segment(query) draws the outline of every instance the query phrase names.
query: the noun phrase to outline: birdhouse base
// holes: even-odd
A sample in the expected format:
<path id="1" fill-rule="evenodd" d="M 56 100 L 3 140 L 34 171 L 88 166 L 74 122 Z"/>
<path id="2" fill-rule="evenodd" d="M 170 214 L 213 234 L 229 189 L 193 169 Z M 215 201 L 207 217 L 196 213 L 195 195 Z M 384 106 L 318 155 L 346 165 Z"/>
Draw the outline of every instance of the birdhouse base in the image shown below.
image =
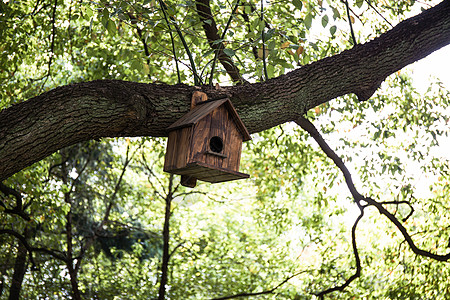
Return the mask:
<path id="1" fill-rule="evenodd" d="M 207 182 L 216 183 L 234 180 L 241 179 L 249 178 L 249 175 L 235 171 L 225 169 L 207 164 L 200 162 L 194 162 L 189 164 L 185 167 L 177 169 L 173 169 L 167 172 L 169 172 L 174 174 L 190 176 L 199 180 L 205 181 Z"/>

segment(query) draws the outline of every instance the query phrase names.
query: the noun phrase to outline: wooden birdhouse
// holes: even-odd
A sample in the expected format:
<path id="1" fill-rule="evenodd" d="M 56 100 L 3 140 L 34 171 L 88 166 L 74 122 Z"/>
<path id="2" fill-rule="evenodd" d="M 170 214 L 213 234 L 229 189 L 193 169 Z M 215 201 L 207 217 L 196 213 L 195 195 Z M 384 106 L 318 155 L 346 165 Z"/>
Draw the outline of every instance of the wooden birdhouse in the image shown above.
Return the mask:
<path id="1" fill-rule="evenodd" d="M 190 111 L 168 128 L 168 140 L 164 167 L 164 171 L 181 175 L 181 182 L 183 186 L 195 187 L 197 179 L 213 183 L 228 181 L 239 179 L 248 178 L 248 174 L 240 173 L 239 168 L 242 146 L 242 142 L 252 139 L 229 99 L 225 98 L 217 100 L 207 100 L 206 94 L 198 91 L 193 94 Z"/>

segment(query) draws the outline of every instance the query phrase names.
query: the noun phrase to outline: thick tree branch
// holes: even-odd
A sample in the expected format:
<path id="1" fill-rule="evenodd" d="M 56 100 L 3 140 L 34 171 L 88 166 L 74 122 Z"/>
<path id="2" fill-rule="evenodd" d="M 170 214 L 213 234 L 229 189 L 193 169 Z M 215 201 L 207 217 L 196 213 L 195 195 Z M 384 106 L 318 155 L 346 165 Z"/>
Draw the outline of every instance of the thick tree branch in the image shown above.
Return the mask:
<path id="1" fill-rule="evenodd" d="M 332 150 L 312 123 L 308 120 L 300 116 L 296 121 L 296 122 L 302 129 L 308 132 L 311 137 L 313 137 L 327 156 L 332 159 L 336 166 L 338 166 L 343 174 L 348 187 L 355 201 L 359 206 L 359 201 L 365 198 L 356 190 L 354 184 L 349 171 L 339 156 Z"/>
<path id="2" fill-rule="evenodd" d="M 189 110 L 191 95 L 196 88 L 184 85 L 144 84 L 130 82 L 105 80 L 82 83 L 61 87 L 4 110 L 0 111 L 0 181 L 62 148 L 82 141 L 104 137 L 135 136 L 167 136 L 165 129 Z M 354 93 L 362 100 L 369 99 L 383 80 L 389 75 L 450 43 L 450 1 L 447 0 L 415 17 L 405 20 L 392 29 L 366 44 L 361 44 L 339 54 L 307 65 L 286 74 L 262 83 L 248 84 L 222 88 L 218 90 L 205 86 L 201 88 L 211 100 L 221 95 L 227 95 L 236 107 L 242 119 L 251 133 L 258 132 L 286 122 L 295 120 L 309 109 L 342 95 Z"/>
<path id="3" fill-rule="evenodd" d="M 163 236 L 163 250 L 161 266 L 161 276 L 159 281 L 159 285 L 158 300 L 164 300 L 166 292 L 166 286 L 168 282 L 168 277 L 170 254 L 169 248 L 170 244 L 170 219 L 172 214 L 171 209 L 172 202 L 174 193 L 176 192 L 176 186 L 174 190 L 173 183 L 173 174 L 171 174 L 169 180 L 168 193 L 164 200 L 165 200 L 165 214 L 162 234 Z"/>

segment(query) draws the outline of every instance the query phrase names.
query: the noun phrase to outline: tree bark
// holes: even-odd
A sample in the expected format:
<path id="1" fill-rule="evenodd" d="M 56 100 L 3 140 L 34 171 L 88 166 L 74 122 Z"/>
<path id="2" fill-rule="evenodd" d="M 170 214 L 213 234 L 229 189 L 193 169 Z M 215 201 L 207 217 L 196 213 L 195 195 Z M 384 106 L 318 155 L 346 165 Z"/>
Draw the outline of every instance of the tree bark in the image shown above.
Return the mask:
<path id="1" fill-rule="evenodd" d="M 168 276 L 170 253 L 169 254 L 170 238 L 170 225 L 171 209 L 171 205 L 173 198 L 173 176 L 171 175 L 169 184 L 168 193 L 165 199 L 165 215 L 163 229 L 163 252 L 161 266 L 161 273 L 159 290 L 158 295 L 158 300 L 164 300 L 166 296 L 166 286 L 168 282 Z"/>
<path id="2" fill-rule="evenodd" d="M 28 250 L 22 242 L 18 242 L 17 255 L 15 260 L 13 277 L 12 278 L 11 286 L 9 291 L 9 295 L 8 300 L 16 300 L 20 299 L 20 295 L 22 287 L 23 280 L 27 269 L 27 260 Z M 29 229 L 26 227 L 23 235 L 27 240 L 30 236 Z"/>
<path id="3" fill-rule="evenodd" d="M 136 136 L 166 136 L 165 129 L 189 110 L 190 100 L 193 91 L 199 89 L 208 94 L 210 99 L 225 95 L 230 98 L 250 132 L 255 133 L 295 119 L 309 109 L 343 95 L 353 93 L 362 101 L 369 99 L 382 82 L 391 74 L 450 43 L 450 1 L 446 0 L 438 5 L 418 15 L 400 23 L 392 29 L 366 44 L 358 45 L 337 55 L 320 60 L 265 82 L 213 89 L 207 86 L 195 87 L 184 85 L 146 84 L 108 80 L 87 82 L 60 87 L 4 110 L 0 112 L 0 181 L 62 148 L 86 140 L 107 137 Z"/>

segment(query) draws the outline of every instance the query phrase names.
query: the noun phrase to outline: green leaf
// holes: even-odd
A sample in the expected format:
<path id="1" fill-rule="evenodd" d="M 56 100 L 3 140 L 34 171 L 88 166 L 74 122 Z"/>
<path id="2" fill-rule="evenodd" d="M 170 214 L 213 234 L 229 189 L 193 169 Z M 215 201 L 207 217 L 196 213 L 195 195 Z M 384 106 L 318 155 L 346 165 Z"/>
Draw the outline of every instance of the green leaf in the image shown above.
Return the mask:
<path id="1" fill-rule="evenodd" d="M 337 30 L 337 27 L 338 26 L 334 25 L 330 27 L 330 31 L 331 35 L 334 35 L 335 34 Z"/>
<path id="2" fill-rule="evenodd" d="M 114 35 L 115 35 L 117 31 L 115 22 L 114 21 L 110 19 L 109 21 L 108 19 L 107 25 L 106 27 L 109 34 Z"/>
<path id="3" fill-rule="evenodd" d="M 275 29 L 273 28 L 264 33 L 264 41 L 268 41 L 273 35 L 275 31 Z"/>
<path id="4" fill-rule="evenodd" d="M 325 28 L 327 25 L 329 21 L 329 17 L 326 15 L 325 14 L 322 18 L 322 26 Z"/>
<path id="5" fill-rule="evenodd" d="M 133 60 L 131 64 L 131 68 L 140 72 L 142 71 L 143 67 L 140 61 L 136 59 L 134 60 Z"/>
<path id="6" fill-rule="evenodd" d="M 300 10 L 302 9 L 303 4 L 301 0 L 293 0 L 293 2 L 292 2 L 297 9 Z"/>
<path id="7" fill-rule="evenodd" d="M 333 19 L 335 20 L 339 18 L 340 18 L 340 14 L 338 10 L 337 9 L 333 7 L 332 9 L 333 11 Z"/>
<path id="8" fill-rule="evenodd" d="M 311 27 L 313 17 L 310 13 L 308 14 L 307 14 L 304 20 L 305 27 L 308 29 L 312 28 Z"/>
<path id="9" fill-rule="evenodd" d="M 363 6 L 364 0 L 356 0 L 356 3 L 355 3 L 358 8 L 361 8 L 362 4 Z"/>
<path id="10" fill-rule="evenodd" d="M 269 78 L 273 78 L 274 76 L 274 66 L 272 64 L 268 64 L 267 66 L 267 70 L 268 76 Z"/>
<path id="11" fill-rule="evenodd" d="M 231 57 L 235 55 L 235 51 L 230 49 L 224 49 L 223 51 L 227 56 Z"/>

